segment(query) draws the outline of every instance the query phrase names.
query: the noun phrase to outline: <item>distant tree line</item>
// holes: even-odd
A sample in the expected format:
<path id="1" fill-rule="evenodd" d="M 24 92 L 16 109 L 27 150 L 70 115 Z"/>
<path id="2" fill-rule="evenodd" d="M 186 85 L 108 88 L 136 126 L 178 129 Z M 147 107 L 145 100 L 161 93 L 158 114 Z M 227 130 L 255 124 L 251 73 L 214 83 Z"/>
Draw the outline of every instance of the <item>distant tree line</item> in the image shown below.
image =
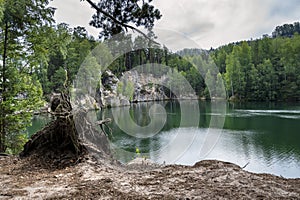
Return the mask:
<path id="1" fill-rule="evenodd" d="M 278 26 L 271 36 L 265 35 L 260 39 L 237 42 L 222 46 L 216 49 L 212 49 L 208 51 L 197 49 L 185 49 L 175 53 L 171 52 L 165 47 L 154 46 L 153 48 L 135 50 L 138 46 L 142 44 L 143 40 L 138 37 L 133 40 L 128 35 L 128 40 L 126 45 L 132 46 L 132 51 L 122 56 L 113 63 L 110 68 L 115 74 L 119 76 L 125 71 L 130 70 L 136 66 L 149 63 L 159 63 L 171 67 L 172 70 L 184 76 L 189 82 L 198 96 L 207 98 L 216 97 L 222 97 L 226 96 L 231 99 L 247 101 L 300 101 L 300 37 L 298 33 L 299 22 L 289 25 Z M 163 67 L 158 71 L 154 72 L 154 75 L 166 74 L 168 69 Z M 222 93 L 222 80 L 225 84 L 226 94 Z M 212 85 L 209 91 L 207 85 Z"/>
<path id="2" fill-rule="evenodd" d="M 293 37 L 295 33 L 296 33 L 300 34 L 300 23 L 298 22 L 293 23 L 295 24 L 285 24 L 281 26 L 277 26 L 273 32 L 272 35 L 273 38 L 280 37 Z"/>
<path id="3" fill-rule="evenodd" d="M 111 64 L 109 68 L 114 74 L 120 77 L 122 73 L 144 64 L 155 63 L 163 64 L 160 71 L 152 71 L 150 64 L 144 73 L 150 72 L 157 76 L 168 73 L 170 67 L 174 73 L 179 73 L 186 78 L 193 88 L 198 96 L 207 98 L 216 97 L 223 97 L 226 95 L 221 93 L 222 83 L 224 80 L 227 97 L 247 101 L 290 101 L 299 100 L 300 94 L 300 37 L 296 30 L 298 22 L 293 25 L 284 25 L 276 28 L 272 35 L 280 30 L 281 33 L 295 32 L 291 37 L 289 34 L 273 37 L 266 35 L 259 39 L 232 43 L 209 51 L 197 49 L 186 49 L 173 53 L 165 47 L 154 44 L 148 48 L 143 48 L 145 42 L 143 37 L 139 36 L 134 38 L 130 35 L 123 35 L 123 39 L 114 47 L 116 51 L 130 47 L 129 52 L 122 55 Z M 46 66 L 36 72 L 43 89 L 45 95 L 49 94 L 53 91 L 59 91 L 63 86 L 67 75 L 68 84 L 71 85 L 76 75 L 81 64 L 91 50 L 101 42 L 88 35 L 87 31 L 82 27 L 71 29 L 65 24 L 60 24 L 54 28 L 56 40 L 64 48 L 52 49 L 49 59 Z M 174 85 L 180 85 L 180 79 L 177 84 L 174 79 Z M 208 84 L 212 86 L 209 91 L 207 86 Z"/>
<path id="4" fill-rule="evenodd" d="M 212 56 L 221 73 L 226 84 L 227 93 L 229 97 L 234 97 L 241 100 L 256 101 L 293 101 L 300 100 L 300 37 L 297 32 L 291 37 L 288 36 L 284 37 L 279 36 L 274 38 L 268 36 L 255 40 L 241 42 L 237 44 L 230 44 L 221 47 L 212 52 Z"/>

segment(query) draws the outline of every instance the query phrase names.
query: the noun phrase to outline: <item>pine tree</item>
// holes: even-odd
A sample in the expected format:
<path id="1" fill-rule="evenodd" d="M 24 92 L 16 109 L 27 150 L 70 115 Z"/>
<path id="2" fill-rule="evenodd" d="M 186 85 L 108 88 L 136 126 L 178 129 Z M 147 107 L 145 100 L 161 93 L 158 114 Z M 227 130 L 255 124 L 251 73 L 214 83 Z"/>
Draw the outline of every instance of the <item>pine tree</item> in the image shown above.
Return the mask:
<path id="1" fill-rule="evenodd" d="M 160 19 L 161 15 L 159 10 L 152 5 L 151 4 L 152 0 L 133 0 L 121 0 L 101 1 L 96 5 L 91 0 L 86 0 L 97 10 L 97 14 L 93 15 L 93 19 L 89 24 L 95 27 L 102 29 L 99 36 L 101 38 L 109 38 L 113 35 L 115 35 L 133 28 L 135 28 L 128 23 L 134 24 L 137 28 L 142 26 L 149 31 L 148 35 L 152 35 L 152 29 L 154 25 L 154 21 Z M 141 33 L 142 32 L 136 29 L 135 30 Z"/>
<path id="2" fill-rule="evenodd" d="M 23 141 L 24 137 L 22 134 L 25 128 L 30 124 L 32 112 L 38 108 L 41 104 L 42 92 L 41 86 L 35 76 L 32 76 L 38 65 L 46 61 L 44 56 L 47 52 L 44 41 L 39 36 L 39 32 L 40 28 L 51 24 L 54 11 L 52 8 L 47 7 L 49 1 L 45 0 L 22 0 L 16 1 L 10 0 L 6 0 L 1 8 L 3 11 L 3 17 L 0 24 L 0 30 L 1 34 L 0 41 L 0 52 L 2 61 L 0 65 L 0 152 L 4 152 L 10 150 L 13 154 L 18 147 L 19 149 L 18 141 Z"/>

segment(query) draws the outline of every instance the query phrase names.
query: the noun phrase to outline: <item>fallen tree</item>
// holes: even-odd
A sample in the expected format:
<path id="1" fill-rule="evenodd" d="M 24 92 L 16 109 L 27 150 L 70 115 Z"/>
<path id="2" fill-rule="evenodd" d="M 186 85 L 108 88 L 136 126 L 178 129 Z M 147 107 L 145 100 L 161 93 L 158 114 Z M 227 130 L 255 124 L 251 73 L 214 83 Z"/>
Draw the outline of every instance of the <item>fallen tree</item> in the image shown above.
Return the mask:
<path id="1" fill-rule="evenodd" d="M 51 111 L 50 113 L 55 119 L 47 125 L 41 130 L 32 136 L 24 146 L 24 150 L 20 153 L 20 157 L 22 158 L 34 155 L 34 156 L 45 164 L 57 167 L 63 167 L 78 163 L 89 151 L 96 156 L 105 157 L 110 155 L 109 143 L 106 136 L 103 131 L 100 131 L 86 118 L 88 111 L 83 109 L 73 110 L 68 94 L 60 93 L 62 94 L 54 96 L 51 102 Z M 108 122 L 111 120 L 105 120 L 102 122 Z M 103 124 L 94 124 L 98 126 Z"/>

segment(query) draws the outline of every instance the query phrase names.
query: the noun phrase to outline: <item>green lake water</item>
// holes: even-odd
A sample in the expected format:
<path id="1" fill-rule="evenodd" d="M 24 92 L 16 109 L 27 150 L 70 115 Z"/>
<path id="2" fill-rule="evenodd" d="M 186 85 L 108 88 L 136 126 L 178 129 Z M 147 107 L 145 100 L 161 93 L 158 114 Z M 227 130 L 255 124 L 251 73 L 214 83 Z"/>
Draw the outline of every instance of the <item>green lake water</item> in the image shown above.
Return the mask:
<path id="1" fill-rule="evenodd" d="M 158 163 L 192 165 L 202 159 L 215 159 L 235 163 L 242 167 L 246 165 L 245 170 L 258 173 L 269 173 L 290 178 L 300 176 L 300 103 L 229 103 L 193 101 L 183 101 L 179 102 L 161 102 L 141 103 L 126 107 L 106 109 L 95 114 L 98 119 L 112 117 L 113 123 L 109 125 L 113 134 L 109 137 L 115 158 L 125 163 L 138 156 L 147 157 Z M 43 125 L 39 119 L 34 119 L 31 132 Z M 136 153 L 137 148 L 140 153 Z"/>

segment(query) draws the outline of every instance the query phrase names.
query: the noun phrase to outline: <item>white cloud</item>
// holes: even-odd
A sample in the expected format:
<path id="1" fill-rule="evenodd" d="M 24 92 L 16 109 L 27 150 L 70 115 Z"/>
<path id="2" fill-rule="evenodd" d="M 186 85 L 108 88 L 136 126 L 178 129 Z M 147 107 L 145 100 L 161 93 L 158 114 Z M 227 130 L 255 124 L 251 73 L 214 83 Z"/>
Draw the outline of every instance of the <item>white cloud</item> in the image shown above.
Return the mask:
<path id="1" fill-rule="evenodd" d="M 264 33 L 270 34 L 276 26 L 285 23 L 289 23 L 300 20 L 300 0 L 287 0 L 283 1 L 279 0 L 187 0 L 157 0 L 153 2 L 163 15 L 162 19 L 156 23 L 157 27 L 161 30 L 157 34 L 162 41 L 174 49 L 178 49 L 184 47 L 200 47 L 204 48 L 217 47 L 221 45 L 236 41 L 259 37 Z M 58 7 L 55 17 L 58 22 L 66 22 L 73 26 L 79 25 L 88 27 L 88 24 L 94 11 L 86 2 L 81 2 L 78 0 L 68 0 L 56 1 L 51 4 Z M 88 31 L 96 37 L 98 34 L 99 30 L 89 27 Z M 170 36 L 170 30 L 172 30 L 177 34 Z M 162 29 L 167 29 L 164 34 Z"/>
<path id="2" fill-rule="evenodd" d="M 175 30 L 183 33 L 197 42 L 199 46 L 205 48 L 216 47 L 222 44 L 238 40 L 251 38 L 259 27 L 261 22 L 266 18 L 266 13 L 263 6 L 259 4 L 260 0 L 254 0 L 250 1 L 246 0 L 241 0 L 237 1 L 233 0 L 220 0 L 216 1 L 208 0 L 197 0 L 181 1 L 177 0 L 170 7 L 167 1 L 161 1 L 157 2 L 157 7 L 160 8 L 164 16 L 161 21 L 156 24 L 161 28 L 166 28 Z"/>
<path id="3" fill-rule="evenodd" d="M 57 8 L 56 12 L 55 13 L 55 18 L 57 23 L 61 23 L 63 22 L 68 24 L 72 27 L 81 26 L 86 27 L 87 31 L 92 35 L 96 37 L 98 36 L 99 30 L 89 25 L 90 20 L 91 22 L 92 16 L 95 12 L 89 5 L 86 1 L 74 0 L 53 0 L 55 1 L 51 1 L 50 6 Z"/>

